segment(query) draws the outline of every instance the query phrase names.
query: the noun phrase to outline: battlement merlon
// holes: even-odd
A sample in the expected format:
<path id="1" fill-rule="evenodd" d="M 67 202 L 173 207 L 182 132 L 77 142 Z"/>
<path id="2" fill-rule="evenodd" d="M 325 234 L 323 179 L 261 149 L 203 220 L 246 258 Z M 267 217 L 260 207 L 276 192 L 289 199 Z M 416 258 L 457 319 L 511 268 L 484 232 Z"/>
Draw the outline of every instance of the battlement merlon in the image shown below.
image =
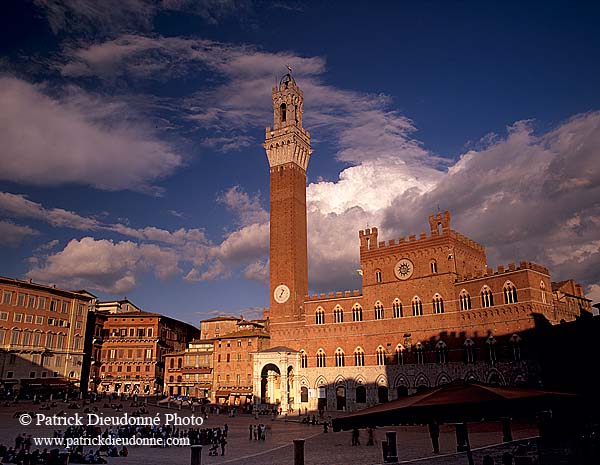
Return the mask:
<path id="1" fill-rule="evenodd" d="M 374 228 L 362 230 L 359 230 L 360 248 L 360 252 L 374 249 L 378 247 L 378 230 L 375 226 Z"/>
<path id="2" fill-rule="evenodd" d="M 451 219 L 449 211 L 446 210 L 442 213 L 438 212 L 429 216 L 429 220 L 430 228 L 432 236 L 442 234 L 450 230 L 450 219 Z"/>

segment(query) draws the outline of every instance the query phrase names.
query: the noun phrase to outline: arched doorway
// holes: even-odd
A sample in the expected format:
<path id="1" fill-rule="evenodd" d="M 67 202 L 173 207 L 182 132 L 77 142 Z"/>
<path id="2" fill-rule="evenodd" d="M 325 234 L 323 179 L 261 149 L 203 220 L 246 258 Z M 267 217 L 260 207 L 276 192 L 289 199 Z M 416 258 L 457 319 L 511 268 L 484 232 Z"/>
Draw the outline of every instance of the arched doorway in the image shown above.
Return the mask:
<path id="1" fill-rule="evenodd" d="M 261 375 L 261 403 L 266 404 L 276 404 L 280 402 L 281 398 L 281 373 L 278 367 L 274 363 L 269 363 L 262 368 Z"/>
<path id="2" fill-rule="evenodd" d="M 336 389 L 336 406 L 337 410 L 345 410 L 346 408 L 346 388 L 343 386 L 337 386 Z"/>
<path id="3" fill-rule="evenodd" d="M 356 387 L 356 403 L 366 403 L 367 400 L 366 389 L 364 386 L 361 385 Z"/>
<path id="4" fill-rule="evenodd" d="M 397 397 L 399 398 L 403 397 L 408 396 L 408 389 L 406 386 L 402 385 L 397 387 Z"/>
<path id="5" fill-rule="evenodd" d="M 428 388 L 429 387 L 423 384 L 421 384 L 416 387 L 416 392 L 418 393 L 426 391 Z"/>
<path id="6" fill-rule="evenodd" d="M 389 398 L 388 388 L 385 386 L 379 386 L 378 389 L 378 399 L 379 403 L 383 403 L 388 402 Z"/>

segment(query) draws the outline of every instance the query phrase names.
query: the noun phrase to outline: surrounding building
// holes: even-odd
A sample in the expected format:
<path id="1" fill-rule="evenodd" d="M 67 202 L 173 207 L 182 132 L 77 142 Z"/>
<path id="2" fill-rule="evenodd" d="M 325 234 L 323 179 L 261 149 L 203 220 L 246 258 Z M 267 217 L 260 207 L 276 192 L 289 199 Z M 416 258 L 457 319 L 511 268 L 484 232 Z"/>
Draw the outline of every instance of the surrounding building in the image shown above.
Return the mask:
<path id="1" fill-rule="evenodd" d="M 98 312 L 99 318 L 96 328 L 101 328 L 100 336 L 96 335 L 96 351 L 95 368 L 99 376 L 99 382 L 95 383 L 98 391 L 137 394 L 155 394 L 163 392 L 164 368 L 164 358 L 168 353 L 184 350 L 188 342 L 199 338 L 199 330 L 189 324 L 158 314 L 131 308 L 129 312 L 119 313 Z"/>
<path id="2" fill-rule="evenodd" d="M 253 361 L 252 356 L 253 352 L 263 350 L 269 347 L 270 337 L 263 324 L 259 322 L 240 319 L 237 323 L 233 331 L 219 336 L 212 339 L 214 346 L 214 401 L 221 404 L 226 404 L 234 406 L 243 406 L 253 401 Z"/>
<path id="3" fill-rule="evenodd" d="M 89 354 L 84 351 L 88 314 L 96 299 L 95 296 L 85 291 L 70 291 L 50 286 L 10 278 L 0 277 L 0 388 L 2 393 L 10 395 L 40 392 L 47 392 L 57 389 L 71 388 L 86 390 L 86 385 L 90 363 Z"/>
<path id="4" fill-rule="evenodd" d="M 254 353 L 253 390 L 256 403 L 280 403 L 283 409 L 352 410 L 388 400 L 459 378 L 502 384 L 540 386 L 539 366 L 529 349 L 527 335 L 540 325 L 571 321 L 592 310 L 580 286 L 570 281 L 552 285 L 548 268 L 526 261 L 493 268 L 488 267 L 485 247 L 452 229 L 450 212 L 439 212 L 429 216 L 429 232 L 381 241 L 376 227 L 358 232 L 363 289 L 308 296 L 306 205 L 306 171 L 311 154 L 310 135 L 302 126 L 303 94 L 291 75 L 287 74 L 272 91 L 274 125 L 266 129 L 265 147 L 270 169 L 270 349 Z"/>
<path id="5" fill-rule="evenodd" d="M 214 400 L 213 383 L 213 359 L 214 347 L 212 341 L 196 340 L 189 343 L 186 349 L 165 355 L 164 394 L 174 396 L 189 396 L 200 399 Z"/>

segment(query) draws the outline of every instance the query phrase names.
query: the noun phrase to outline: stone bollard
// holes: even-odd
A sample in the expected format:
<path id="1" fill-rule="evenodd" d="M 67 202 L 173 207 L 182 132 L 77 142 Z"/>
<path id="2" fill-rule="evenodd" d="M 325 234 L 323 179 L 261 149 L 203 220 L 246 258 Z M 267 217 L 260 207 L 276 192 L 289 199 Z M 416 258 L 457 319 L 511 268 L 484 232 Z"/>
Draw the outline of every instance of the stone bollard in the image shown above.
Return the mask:
<path id="1" fill-rule="evenodd" d="M 303 439 L 295 439 L 294 441 L 293 439 L 294 445 L 294 465 L 304 465 L 304 446 L 305 440 Z"/>
<path id="2" fill-rule="evenodd" d="M 202 449 L 202 445 L 195 445 L 191 446 L 191 465 L 201 465 L 202 461 L 201 455 Z"/>
<path id="3" fill-rule="evenodd" d="M 396 438 L 396 431 L 386 431 L 387 454 L 387 458 L 386 463 L 398 463 L 397 447 Z"/>

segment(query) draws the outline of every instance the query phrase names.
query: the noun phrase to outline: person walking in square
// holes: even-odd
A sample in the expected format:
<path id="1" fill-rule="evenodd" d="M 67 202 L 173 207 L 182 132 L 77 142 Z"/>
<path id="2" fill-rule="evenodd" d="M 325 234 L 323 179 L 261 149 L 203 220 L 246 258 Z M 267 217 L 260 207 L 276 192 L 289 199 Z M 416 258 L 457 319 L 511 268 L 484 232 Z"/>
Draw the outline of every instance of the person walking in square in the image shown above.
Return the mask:
<path id="1" fill-rule="evenodd" d="M 352 431 L 352 446 L 356 446 L 360 445 L 359 436 L 359 430 L 356 428 L 355 427 Z"/>
<path id="2" fill-rule="evenodd" d="M 220 440 L 221 456 L 224 456 L 225 452 L 225 447 L 227 443 L 227 441 L 225 435 L 221 435 Z"/>

